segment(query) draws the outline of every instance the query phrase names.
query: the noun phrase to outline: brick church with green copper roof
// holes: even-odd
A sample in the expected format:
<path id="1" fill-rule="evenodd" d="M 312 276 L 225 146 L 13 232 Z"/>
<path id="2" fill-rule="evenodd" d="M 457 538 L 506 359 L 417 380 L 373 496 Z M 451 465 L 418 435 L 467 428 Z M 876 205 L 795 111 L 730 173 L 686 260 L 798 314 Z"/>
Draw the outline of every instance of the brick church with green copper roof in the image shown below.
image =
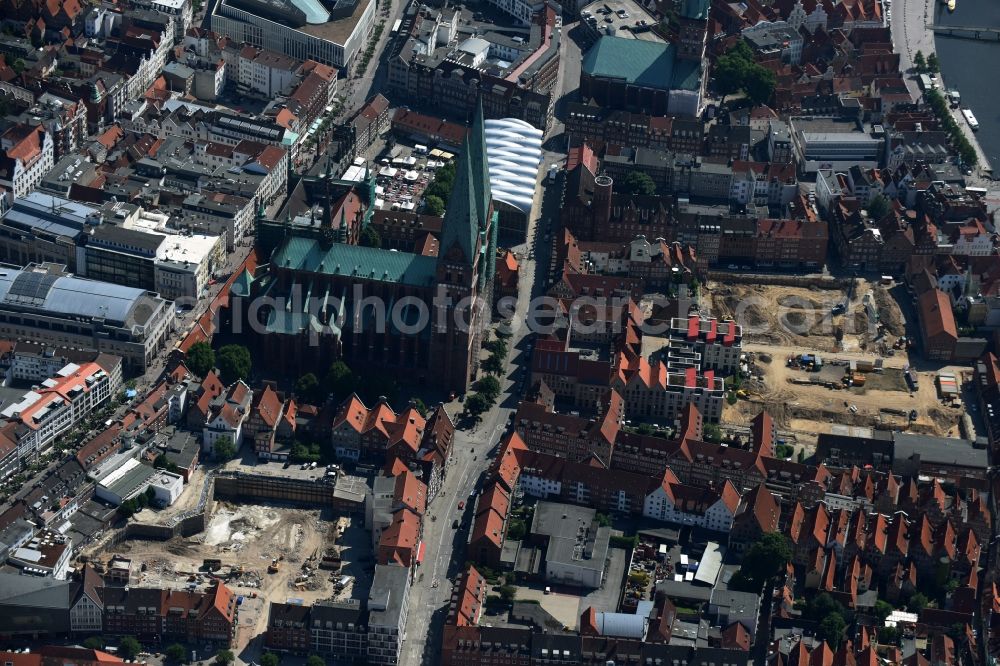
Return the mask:
<path id="1" fill-rule="evenodd" d="M 325 202 L 317 218 L 257 220 L 257 250 L 267 260 L 254 275 L 241 275 L 233 292 L 233 317 L 251 334 L 259 363 L 280 375 L 296 377 L 307 372 L 322 372 L 335 360 L 344 360 L 356 373 L 388 372 L 446 390 L 465 391 L 475 377 L 485 324 L 491 312 L 498 224 L 490 189 L 481 105 L 457 161 L 454 185 L 444 217 L 436 256 L 359 245 L 357 241 L 370 221 L 374 206 L 374 175 L 369 173 L 361 184 L 334 180 L 330 173 L 307 183 L 316 198 Z M 385 326 L 371 307 L 360 307 L 374 298 L 385 304 Z"/>

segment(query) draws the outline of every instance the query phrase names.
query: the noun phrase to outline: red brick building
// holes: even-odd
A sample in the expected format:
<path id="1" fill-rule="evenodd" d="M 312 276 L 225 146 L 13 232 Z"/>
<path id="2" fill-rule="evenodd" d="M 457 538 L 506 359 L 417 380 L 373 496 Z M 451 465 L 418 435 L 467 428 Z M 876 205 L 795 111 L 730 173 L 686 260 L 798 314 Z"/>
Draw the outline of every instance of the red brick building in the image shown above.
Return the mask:
<path id="1" fill-rule="evenodd" d="M 941 290 L 934 288 L 926 291 L 919 296 L 917 307 L 920 326 L 921 340 L 925 357 L 932 360 L 951 360 L 954 355 L 958 339 L 957 328 L 949 297 Z"/>

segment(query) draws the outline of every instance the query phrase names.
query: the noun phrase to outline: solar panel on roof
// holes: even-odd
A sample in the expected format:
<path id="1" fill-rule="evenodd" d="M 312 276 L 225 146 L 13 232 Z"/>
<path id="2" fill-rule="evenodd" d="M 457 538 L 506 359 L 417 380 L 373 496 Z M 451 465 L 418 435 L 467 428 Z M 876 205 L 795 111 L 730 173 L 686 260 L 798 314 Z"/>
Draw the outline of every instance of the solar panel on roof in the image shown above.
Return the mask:
<path id="1" fill-rule="evenodd" d="M 31 305 L 41 305 L 45 300 L 51 287 L 59 277 L 43 273 L 27 272 L 22 272 L 11 285 L 5 299 L 8 302 Z"/>

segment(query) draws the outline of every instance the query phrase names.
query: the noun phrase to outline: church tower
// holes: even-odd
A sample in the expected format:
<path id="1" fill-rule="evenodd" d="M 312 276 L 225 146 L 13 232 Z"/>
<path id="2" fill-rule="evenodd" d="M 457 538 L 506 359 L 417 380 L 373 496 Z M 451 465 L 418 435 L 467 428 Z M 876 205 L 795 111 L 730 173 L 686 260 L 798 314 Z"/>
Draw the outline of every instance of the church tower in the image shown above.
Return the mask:
<path id="1" fill-rule="evenodd" d="M 704 57 L 707 39 L 710 4 L 709 0 L 683 0 L 683 7 L 679 18 L 680 28 L 680 39 L 677 45 L 677 60 L 701 63 Z"/>
<path id="2" fill-rule="evenodd" d="M 457 162 L 455 179 L 445 214 L 437 261 L 435 302 L 432 308 L 432 366 L 440 371 L 443 384 L 455 390 L 465 391 L 475 376 L 485 322 L 492 309 L 492 284 L 495 262 L 497 228 L 490 189 L 482 111 L 480 105 Z"/>

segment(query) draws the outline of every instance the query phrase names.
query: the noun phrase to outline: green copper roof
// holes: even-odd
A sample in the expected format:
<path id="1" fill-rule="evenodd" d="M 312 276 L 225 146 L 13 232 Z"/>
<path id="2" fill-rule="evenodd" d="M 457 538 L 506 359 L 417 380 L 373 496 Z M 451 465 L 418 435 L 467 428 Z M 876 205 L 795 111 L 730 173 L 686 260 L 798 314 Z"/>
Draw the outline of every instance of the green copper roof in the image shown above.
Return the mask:
<path id="1" fill-rule="evenodd" d="M 472 161 L 473 189 L 477 205 L 477 214 L 480 224 L 485 226 L 491 195 L 490 180 L 484 128 L 485 127 L 481 96 L 477 100 L 475 117 L 469 134 L 470 142 L 470 154 Z"/>
<path id="2" fill-rule="evenodd" d="M 698 20 L 706 20 L 709 14 L 710 4 L 710 0 L 685 0 L 681 14 L 683 18 Z"/>
<path id="3" fill-rule="evenodd" d="M 582 62 L 582 71 L 592 76 L 624 79 L 631 84 L 662 90 L 680 89 L 697 90 L 700 79 L 700 66 L 696 63 L 676 62 L 676 48 L 672 45 L 649 41 L 608 36 L 602 36 L 585 55 Z M 699 79 L 692 86 L 692 77 L 696 71 Z"/>
<path id="4" fill-rule="evenodd" d="M 329 249 L 323 249 L 318 240 L 299 237 L 290 237 L 276 249 L 271 261 L 277 267 L 324 274 L 351 276 L 361 280 L 401 283 L 417 286 L 432 286 L 436 278 L 436 258 L 409 253 L 336 243 L 332 244 Z"/>
<path id="5" fill-rule="evenodd" d="M 313 287 L 311 283 L 304 288 L 301 284 L 294 285 L 306 296 L 300 301 L 291 293 L 281 294 L 284 307 L 272 309 L 269 313 L 266 327 L 267 333 L 298 334 L 307 330 L 317 333 L 331 334 L 339 337 L 343 331 L 337 325 L 338 317 L 343 315 L 346 298 L 346 287 L 340 294 L 332 295 L 328 287 L 321 292 L 313 293 Z M 327 313 L 331 322 L 325 327 L 315 315 L 316 312 Z M 326 312 L 331 303 L 338 306 L 336 312 Z M 292 307 L 298 302 L 302 308 Z M 269 292 L 274 290 L 268 289 L 270 297 L 276 295 Z M 330 300 L 336 295 L 337 301 Z"/>
<path id="6" fill-rule="evenodd" d="M 231 286 L 231 294 L 237 296 L 249 296 L 254 279 L 252 275 L 245 269 L 234 281 Z"/>
<path id="7" fill-rule="evenodd" d="M 674 64 L 671 90 L 681 90 L 694 91 L 700 89 L 703 71 L 701 64 L 697 62 L 678 60 Z"/>
<path id="8" fill-rule="evenodd" d="M 473 173 L 473 161 L 470 157 L 471 149 L 468 135 L 463 143 L 462 153 L 456 166 L 456 175 L 443 222 L 442 236 L 439 254 L 445 257 L 456 243 L 470 264 L 474 261 L 480 227 L 478 214 L 479 206 L 475 192 L 476 179 Z"/>

